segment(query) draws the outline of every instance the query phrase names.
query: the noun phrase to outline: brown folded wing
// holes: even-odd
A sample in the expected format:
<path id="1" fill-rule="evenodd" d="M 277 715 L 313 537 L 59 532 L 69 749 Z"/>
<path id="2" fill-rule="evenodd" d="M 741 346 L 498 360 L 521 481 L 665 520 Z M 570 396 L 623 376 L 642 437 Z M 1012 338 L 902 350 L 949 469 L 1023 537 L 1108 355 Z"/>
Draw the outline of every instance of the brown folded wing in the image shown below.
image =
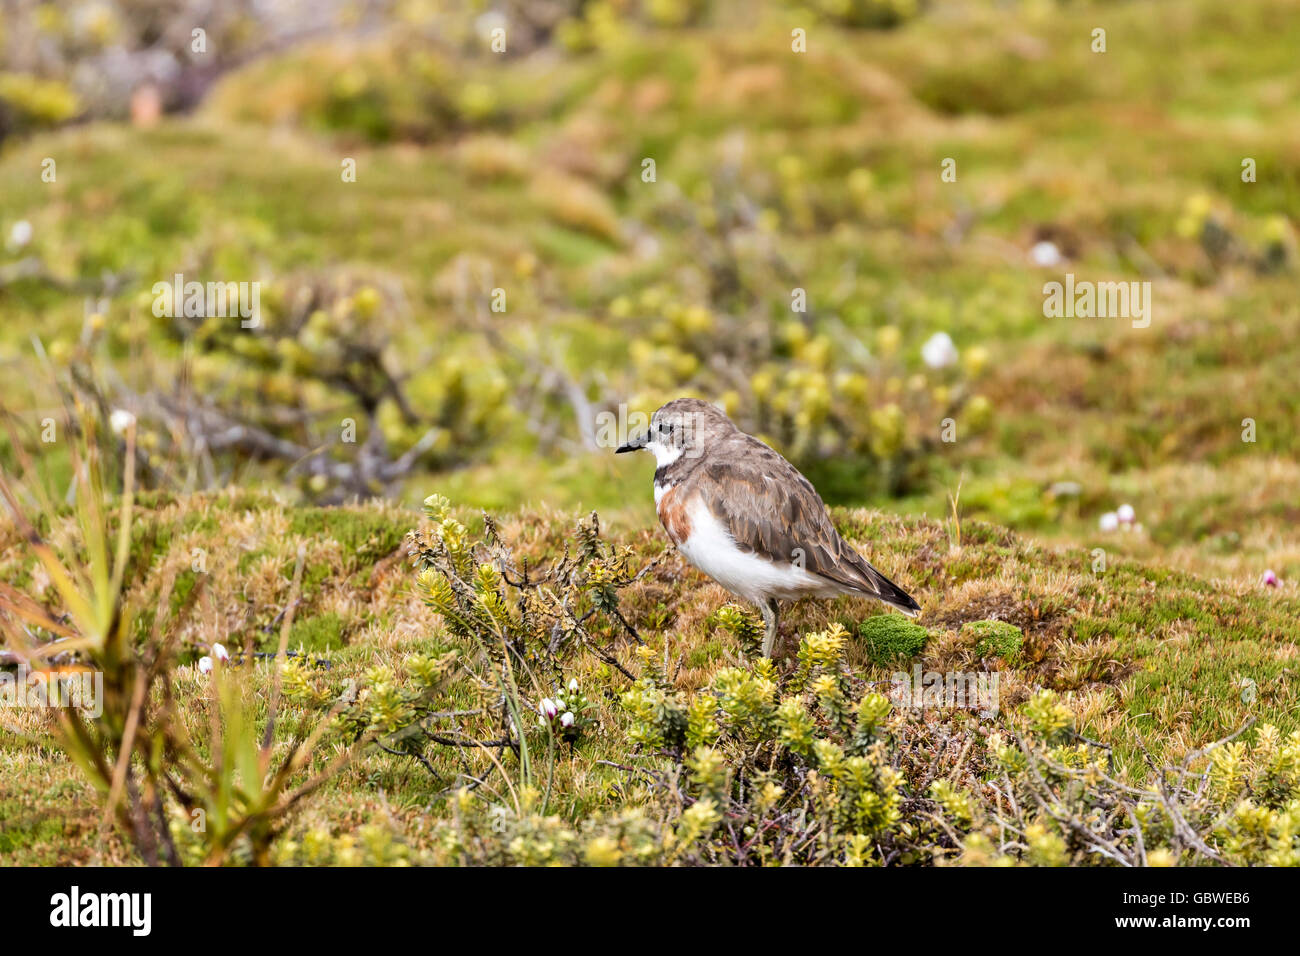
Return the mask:
<path id="1" fill-rule="evenodd" d="M 909 611 L 917 608 L 916 602 L 858 554 L 837 532 L 819 495 L 808 480 L 778 453 L 752 437 L 739 433 L 710 451 L 709 460 L 691 473 L 689 482 L 710 510 L 730 532 L 739 549 L 777 561 L 798 563 L 806 570 L 850 589 L 874 596 Z"/>
<path id="2" fill-rule="evenodd" d="M 864 584 L 854 572 L 852 557 L 860 559 L 835 530 L 824 504 L 812 485 L 783 456 L 749 436 L 738 436 L 710 452 L 710 460 L 692 473 L 691 482 L 711 511 L 725 525 L 740 549 L 780 562 L 800 562 L 809 571 L 855 588 Z"/>

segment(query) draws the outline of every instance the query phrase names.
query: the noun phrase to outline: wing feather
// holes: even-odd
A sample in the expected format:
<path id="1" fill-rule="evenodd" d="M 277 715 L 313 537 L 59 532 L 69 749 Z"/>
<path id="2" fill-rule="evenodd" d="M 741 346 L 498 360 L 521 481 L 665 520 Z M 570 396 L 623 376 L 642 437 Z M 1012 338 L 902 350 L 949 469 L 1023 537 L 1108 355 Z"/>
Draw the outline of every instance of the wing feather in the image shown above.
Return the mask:
<path id="1" fill-rule="evenodd" d="M 917 602 L 875 568 L 839 535 L 823 502 L 811 483 L 779 453 L 752 437 L 738 431 L 710 450 L 710 461 L 693 472 L 687 481 L 713 514 L 725 526 L 740 549 L 782 562 L 795 561 L 798 556 L 806 570 L 852 590 L 876 597 L 910 614 L 920 610 Z"/>

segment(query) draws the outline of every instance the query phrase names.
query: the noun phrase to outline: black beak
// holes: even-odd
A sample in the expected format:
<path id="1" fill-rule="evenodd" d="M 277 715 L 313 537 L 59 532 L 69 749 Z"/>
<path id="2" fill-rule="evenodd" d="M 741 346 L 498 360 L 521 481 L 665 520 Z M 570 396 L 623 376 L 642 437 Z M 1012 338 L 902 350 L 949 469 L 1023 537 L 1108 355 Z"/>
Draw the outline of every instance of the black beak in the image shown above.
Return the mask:
<path id="1" fill-rule="evenodd" d="M 618 454 L 639 450 L 645 448 L 649 438 L 649 433 L 630 437 L 628 442 L 617 448 L 614 453 Z"/>

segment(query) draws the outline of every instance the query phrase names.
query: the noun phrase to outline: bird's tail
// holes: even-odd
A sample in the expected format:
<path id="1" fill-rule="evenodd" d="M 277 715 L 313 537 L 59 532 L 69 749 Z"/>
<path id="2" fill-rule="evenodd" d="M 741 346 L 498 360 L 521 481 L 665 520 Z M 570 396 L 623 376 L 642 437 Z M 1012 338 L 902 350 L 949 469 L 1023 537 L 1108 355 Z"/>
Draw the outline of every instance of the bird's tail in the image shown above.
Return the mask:
<path id="1" fill-rule="evenodd" d="M 915 617 L 919 615 L 921 608 L 918 602 L 900 587 L 864 559 L 858 569 L 869 586 L 861 588 L 864 592 L 910 617 Z"/>

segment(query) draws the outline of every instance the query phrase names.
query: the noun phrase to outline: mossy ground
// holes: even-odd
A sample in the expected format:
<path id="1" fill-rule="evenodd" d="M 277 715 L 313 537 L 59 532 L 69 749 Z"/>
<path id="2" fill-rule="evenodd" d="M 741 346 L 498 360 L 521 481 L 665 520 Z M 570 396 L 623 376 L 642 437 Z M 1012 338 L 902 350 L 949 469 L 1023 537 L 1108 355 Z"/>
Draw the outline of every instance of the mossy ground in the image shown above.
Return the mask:
<path id="1" fill-rule="evenodd" d="M 871 641 L 856 637 L 848 655 L 855 673 L 888 688 L 894 672 L 920 664 L 925 671 L 979 671 L 989 662 L 970 633 L 1003 621 L 1024 633 L 1019 655 L 996 663 L 1004 718 L 1041 687 L 1058 690 L 1079 715 L 1081 733 L 1113 744 L 1119 765 L 1141 772 L 1143 748 L 1169 759 L 1230 732 L 1252 717 L 1290 731 L 1300 714 L 1288 675 L 1295 665 L 1300 606 L 1288 596 L 1228 585 L 1137 563 L 1118 563 L 1095 575 L 1083 550 L 1045 548 L 990 525 L 967 524 L 960 548 L 952 548 L 949 528 L 937 522 L 854 509 L 835 511 L 840 530 L 921 601 L 927 642 L 916 657 L 881 660 Z M 300 547 L 305 568 L 330 568 L 302 590 L 289 645 L 330 664 L 311 669 L 311 681 L 333 697 L 376 667 L 400 668 L 410 654 L 437 654 L 446 643 L 440 620 L 418 600 L 401 537 L 421 519 L 400 507 L 370 505 L 312 514 L 237 492 L 157 502 L 143 510 L 137 549 L 168 540 L 134 576 L 134 604 L 146 610 L 170 564 L 190 567 L 195 547 L 208 552 L 208 567 L 181 603 L 179 636 L 190 662 L 217 640 L 234 650 L 274 650 Z M 31 711 L 9 710 L 0 729 L 4 858 L 13 863 L 127 862 L 132 857 L 115 833 L 100 834 L 96 799 Z M 324 826 L 336 833 L 379 819 L 417 848 L 428 835 L 429 818 L 448 814 L 448 788 L 482 759 L 434 747 L 429 758 L 435 775 L 411 760 L 376 752 L 348 768 L 315 799 L 295 827 Z M 662 657 L 681 690 L 706 688 L 716 671 L 746 660 L 737 640 L 717 625 L 716 611 L 732 598 L 673 554 L 627 592 L 623 612 Z M 593 655 L 578 652 L 571 672 L 595 706 L 595 729 L 559 755 L 553 791 L 558 812 L 572 818 L 650 800 L 603 760 L 625 762 L 627 716 L 617 702 L 628 680 Z M 782 644 L 790 651 L 797 636 L 840 621 L 852 632 L 904 619 L 867 602 L 845 599 L 796 604 L 783 617 Z M 557 558 L 576 515 L 546 509 L 501 516 L 501 530 L 518 554 L 538 562 Z M 205 732 L 210 686 L 189 664 L 177 675 L 180 698 L 197 738 Z M 637 564 L 662 553 L 667 545 L 659 531 L 618 521 L 610 531 L 613 543 L 633 547 Z M 612 624 L 595 631 L 602 646 L 635 672 L 635 645 Z M 13 535 L 0 542 L 0 568 L 7 577 L 33 564 Z M 269 669 L 261 662 L 245 673 L 245 694 L 261 708 L 269 692 Z M 447 709 L 475 705 L 473 688 L 453 682 L 447 692 Z M 280 725 L 291 729 L 315 718 L 290 706 Z M 985 732 L 992 725 L 956 714 L 962 732 Z M 954 713 L 934 712 L 922 719 L 952 721 Z M 462 510 L 460 518 L 473 528 L 481 520 Z M 241 555 L 257 555 L 241 572 Z"/>

